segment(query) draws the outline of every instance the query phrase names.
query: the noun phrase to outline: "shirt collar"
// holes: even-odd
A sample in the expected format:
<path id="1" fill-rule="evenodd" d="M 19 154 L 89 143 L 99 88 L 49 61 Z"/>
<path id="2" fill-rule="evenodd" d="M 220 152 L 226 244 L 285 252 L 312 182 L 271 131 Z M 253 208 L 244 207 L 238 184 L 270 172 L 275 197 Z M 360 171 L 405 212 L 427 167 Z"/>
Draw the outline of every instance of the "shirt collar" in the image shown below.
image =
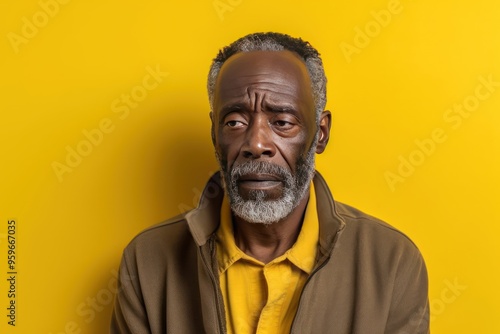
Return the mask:
<path id="1" fill-rule="evenodd" d="M 314 266 L 316 259 L 316 255 L 319 238 L 319 225 L 314 184 L 311 182 L 309 200 L 306 209 L 301 230 L 295 243 L 285 254 L 293 264 L 308 274 L 310 274 Z"/>
<path id="2" fill-rule="evenodd" d="M 221 207 L 220 224 L 216 234 L 217 259 L 219 270 L 219 274 L 221 274 L 227 270 L 232 264 L 241 258 L 244 253 L 238 248 L 235 242 L 232 221 L 230 205 L 227 196 L 224 196 Z"/>

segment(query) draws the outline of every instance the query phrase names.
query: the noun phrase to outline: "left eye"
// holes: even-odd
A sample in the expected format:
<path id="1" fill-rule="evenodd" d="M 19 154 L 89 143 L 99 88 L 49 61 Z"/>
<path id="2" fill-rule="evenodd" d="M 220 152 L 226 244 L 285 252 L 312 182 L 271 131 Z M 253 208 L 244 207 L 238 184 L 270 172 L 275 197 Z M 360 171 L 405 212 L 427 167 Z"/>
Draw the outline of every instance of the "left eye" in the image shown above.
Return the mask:
<path id="1" fill-rule="evenodd" d="M 282 131 L 287 131 L 293 129 L 295 125 L 294 123 L 286 120 L 280 119 L 282 120 L 276 120 L 273 122 L 273 126 L 279 130 Z"/>
<path id="2" fill-rule="evenodd" d="M 283 120 L 277 120 L 276 122 L 275 120 L 275 125 L 282 127 L 289 125 L 291 125 L 291 123 Z"/>

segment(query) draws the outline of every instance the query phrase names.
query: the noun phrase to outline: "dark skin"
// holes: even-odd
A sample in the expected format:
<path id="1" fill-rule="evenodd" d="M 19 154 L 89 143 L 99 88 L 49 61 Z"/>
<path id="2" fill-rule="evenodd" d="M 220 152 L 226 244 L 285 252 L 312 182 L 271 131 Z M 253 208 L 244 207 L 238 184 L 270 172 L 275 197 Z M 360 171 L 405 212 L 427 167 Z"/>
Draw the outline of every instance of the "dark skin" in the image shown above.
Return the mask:
<path id="1" fill-rule="evenodd" d="M 238 165 L 250 159 L 267 161 L 285 167 L 295 176 L 297 158 L 305 156 L 313 143 L 316 132 L 320 131 L 319 140 L 315 148 L 316 153 L 322 153 L 328 143 L 331 123 L 331 115 L 329 111 L 323 111 L 317 126 L 311 82 L 304 62 L 298 55 L 289 51 L 255 51 L 235 54 L 227 60 L 222 67 L 216 84 L 213 111 L 210 115 L 212 122 L 212 136 L 215 149 L 230 170 L 234 163 Z M 264 263 L 269 262 L 285 253 L 295 242 L 300 232 L 303 217 L 309 198 L 307 194 L 290 215 L 282 220 L 269 225 L 247 222 L 237 216 L 233 217 L 235 240 L 238 247 L 247 254 Z M 270 174 L 246 175 L 238 184 L 238 193 L 246 200 L 250 190 L 264 190 L 271 199 L 280 197 L 283 190 L 283 183 Z"/>

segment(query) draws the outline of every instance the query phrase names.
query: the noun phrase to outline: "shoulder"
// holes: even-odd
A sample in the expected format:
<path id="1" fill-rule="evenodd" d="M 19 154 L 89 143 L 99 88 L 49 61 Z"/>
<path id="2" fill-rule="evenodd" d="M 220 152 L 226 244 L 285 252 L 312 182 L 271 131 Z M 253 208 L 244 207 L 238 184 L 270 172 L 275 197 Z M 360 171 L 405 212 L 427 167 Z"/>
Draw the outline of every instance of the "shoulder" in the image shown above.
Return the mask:
<path id="1" fill-rule="evenodd" d="M 348 238 L 351 242 L 355 242 L 362 248 L 376 251 L 378 253 L 394 253 L 397 249 L 397 254 L 404 254 L 420 257 L 420 252 L 414 242 L 403 232 L 389 224 L 377 218 L 351 206 L 340 202 L 335 202 L 336 206 L 336 211 L 346 224 L 342 234 L 344 239 Z"/>
<path id="2" fill-rule="evenodd" d="M 179 215 L 147 228 L 136 235 L 129 243 L 126 247 L 124 253 L 127 256 L 146 258 L 152 259 L 165 257 L 171 254 L 175 254 L 175 250 L 179 251 L 193 244 L 193 240 L 184 214 Z"/>
<path id="3" fill-rule="evenodd" d="M 336 202 L 336 208 L 339 215 L 344 221 L 345 225 L 335 247 L 341 259 L 342 265 L 349 268 L 356 268 L 353 272 L 358 272 L 383 286 L 387 284 L 397 284 L 399 291 L 404 291 L 404 286 L 416 280 L 425 288 L 427 277 L 425 262 L 420 251 L 413 241 L 404 233 L 385 222 L 348 205 Z"/>

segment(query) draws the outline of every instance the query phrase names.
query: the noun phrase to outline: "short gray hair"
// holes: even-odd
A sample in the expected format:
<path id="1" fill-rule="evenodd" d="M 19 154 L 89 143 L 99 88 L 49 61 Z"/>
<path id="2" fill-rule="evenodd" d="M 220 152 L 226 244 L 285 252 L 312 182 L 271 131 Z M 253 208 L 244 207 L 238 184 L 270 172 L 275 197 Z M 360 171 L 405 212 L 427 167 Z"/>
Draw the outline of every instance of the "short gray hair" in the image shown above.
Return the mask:
<path id="1" fill-rule="evenodd" d="M 218 54 L 212 63 L 209 72 L 207 86 L 211 111 L 213 111 L 214 95 L 216 81 L 221 68 L 226 60 L 235 54 L 240 52 L 263 51 L 280 51 L 287 50 L 296 53 L 305 62 L 311 81 L 317 121 L 326 105 L 326 83 L 327 81 L 322 62 L 319 52 L 307 42 L 299 38 L 295 38 L 285 34 L 270 32 L 265 33 L 257 33 L 246 35 L 220 50 Z"/>

